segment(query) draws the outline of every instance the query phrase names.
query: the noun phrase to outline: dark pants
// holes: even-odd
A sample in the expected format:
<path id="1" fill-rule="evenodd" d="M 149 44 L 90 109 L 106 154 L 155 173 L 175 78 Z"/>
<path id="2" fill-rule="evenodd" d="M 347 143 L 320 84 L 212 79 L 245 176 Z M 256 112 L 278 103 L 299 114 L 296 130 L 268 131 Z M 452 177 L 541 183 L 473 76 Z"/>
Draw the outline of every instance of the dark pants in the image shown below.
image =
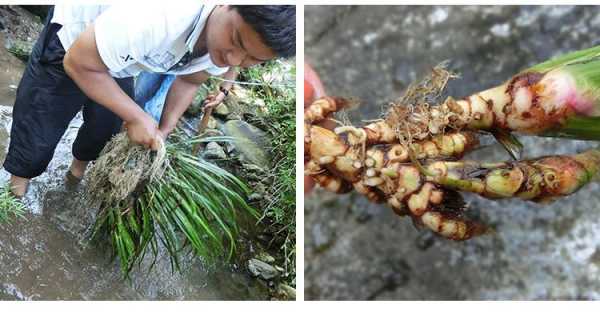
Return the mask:
<path id="1" fill-rule="evenodd" d="M 73 156 L 78 160 L 87 161 L 95 160 L 104 146 L 113 135 L 119 132 L 123 121 L 112 112 L 88 98 L 64 71 L 63 60 L 65 52 L 56 33 L 62 26 L 50 23 L 53 11 L 51 8 L 44 27 L 35 45 L 18 88 L 14 107 L 9 150 L 3 167 L 10 173 L 19 177 L 32 178 L 44 172 L 53 156 L 56 147 L 71 121 L 79 111 L 83 109 L 83 123 L 72 147 Z M 133 78 L 116 79 L 118 84 L 129 96 L 133 96 Z"/>

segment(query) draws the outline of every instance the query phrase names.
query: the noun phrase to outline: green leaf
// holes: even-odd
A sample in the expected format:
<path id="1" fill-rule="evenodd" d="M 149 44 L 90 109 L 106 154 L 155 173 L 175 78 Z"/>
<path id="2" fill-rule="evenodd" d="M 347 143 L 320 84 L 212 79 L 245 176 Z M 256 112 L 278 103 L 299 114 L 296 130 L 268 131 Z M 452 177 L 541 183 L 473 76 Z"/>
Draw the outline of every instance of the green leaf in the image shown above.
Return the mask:
<path id="1" fill-rule="evenodd" d="M 564 66 L 570 64 L 581 62 L 586 62 L 593 59 L 597 59 L 600 55 L 600 46 L 597 46 L 590 48 L 569 53 L 562 55 L 544 62 L 536 65 L 524 71 L 548 72 L 553 69 Z"/>

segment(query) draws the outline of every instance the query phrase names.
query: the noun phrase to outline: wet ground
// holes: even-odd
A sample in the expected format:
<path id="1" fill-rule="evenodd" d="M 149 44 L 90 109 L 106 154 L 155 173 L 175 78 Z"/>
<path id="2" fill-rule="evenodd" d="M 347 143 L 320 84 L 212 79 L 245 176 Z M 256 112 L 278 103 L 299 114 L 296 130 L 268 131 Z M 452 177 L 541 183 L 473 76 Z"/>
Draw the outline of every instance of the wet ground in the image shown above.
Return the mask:
<path id="1" fill-rule="evenodd" d="M 0 86 L 0 106 L 12 106 L 14 101 L 14 97 L 16 93 L 17 86 L 26 65 L 20 60 L 5 50 L 5 39 L 2 33 L 0 35 Z"/>
<path id="2" fill-rule="evenodd" d="M 224 265 L 217 267 L 207 267 L 201 261 L 188 259 L 187 266 L 182 274 L 172 274 L 168 260 L 163 256 L 150 274 L 145 273 L 147 265 L 135 271 L 130 281 L 123 280 L 117 262 L 112 262 L 105 247 L 88 244 L 89 229 L 94 220 L 94 211 L 85 206 L 82 200 L 81 189 L 67 190 L 62 180 L 71 160 L 70 146 L 82 121 L 79 115 L 73 122 L 62 139 L 46 172 L 33 181 L 25 200 L 28 210 L 24 220 L 18 220 L 10 224 L 0 224 L 0 300 L 75 300 L 80 299 L 109 300 L 174 300 L 264 300 L 270 297 L 268 288 L 264 282 L 250 277 L 243 265 Z M 0 122 L 0 161 L 3 161 L 7 149 L 10 129 L 10 113 L 14 100 L 14 92 L 3 92 L 7 85 L 17 84 L 24 65 L 13 59 L 0 44 L 0 106 L 1 113 Z M 8 180 L 8 173 L 2 169 L 0 173 L 0 184 Z"/>
<path id="3" fill-rule="evenodd" d="M 472 213 L 495 229 L 496 233 L 461 243 L 448 241 L 416 229 L 408 218 L 398 218 L 388 207 L 371 203 L 356 194 L 339 196 L 318 191 L 307 197 L 305 203 L 305 295 L 307 299 L 416 299 L 599 299 L 600 293 L 600 184 L 591 184 L 574 195 L 547 205 L 541 205 L 513 200 L 491 201 L 472 196 L 466 196 Z M 363 104 L 348 115 L 355 122 L 378 117 L 384 104 L 400 96 L 407 85 L 443 60 L 451 60 L 450 68 L 461 74 L 461 79 L 451 82 L 448 93 L 455 97 L 461 97 L 500 83 L 522 69 L 555 55 L 600 44 L 600 7 L 525 7 L 503 6 L 490 7 L 466 6 L 440 7 L 400 6 L 344 7 L 338 6 L 305 7 L 305 57 L 321 75 L 329 94 L 357 97 Z M 587 142 L 523 137 L 526 157 L 577 152 L 598 144 Z M 508 155 L 496 146 L 478 151 L 471 159 L 508 160 Z"/>

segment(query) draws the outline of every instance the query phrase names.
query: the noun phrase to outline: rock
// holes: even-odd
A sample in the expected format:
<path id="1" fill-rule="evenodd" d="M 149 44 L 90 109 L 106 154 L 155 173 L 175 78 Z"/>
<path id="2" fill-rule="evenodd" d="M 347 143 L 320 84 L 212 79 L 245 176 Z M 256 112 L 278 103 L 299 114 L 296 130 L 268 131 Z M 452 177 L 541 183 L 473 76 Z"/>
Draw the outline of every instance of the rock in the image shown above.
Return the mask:
<path id="1" fill-rule="evenodd" d="M 43 27 L 42 22 L 39 17 L 18 6 L 10 6 L 4 5 L 0 7 L 0 23 L 3 25 L 6 42 L 5 43 L 7 50 L 22 60 L 27 60 L 38 37 Z"/>
<path id="2" fill-rule="evenodd" d="M 231 88 L 230 93 L 230 94 L 234 94 L 237 97 L 241 99 L 246 99 L 251 98 L 251 92 L 243 86 L 235 85 Z"/>
<path id="3" fill-rule="evenodd" d="M 295 300 L 296 298 L 296 290 L 292 287 L 286 284 L 283 283 L 278 285 L 278 292 L 286 298 L 286 299 L 291 300 Z"/>
<path id="4" fill-rule="evenodd" d="M 25 68 L 25 64 L 21 60 L 5 49 L 5 36 L 0 32 L 0 106 L 13 106 L 16 94 L 16 88 L 20 80 Z"/>
<path id="5" fill-rule="evenodd" d="M 223 129 L 226 135 L 234 138 L 235 150 L 243 155 L 247 161 L 264 169 L 269 168 L 270 163 L 267 151 L 268 142 L 267 137 L 265 132 L 241 120 L 230 120 L 225 123 Z"/>
<path id="6" fill-rule="evenodd" d="M 253 105 L 255 105 L 257 109 L 263 113 L 267 113 L 268 112 L 266 104 L 264 100 L 259 98 L 258 98 L 253 101 Z"/>
<path id="7" fill-rule="evenodd" d="M 279 271 L 272 266 L 260 260 L 256 259 L 248 260 L 248 268 L 251 274 L 255 277 L 259 277 L 265 280 L 271 280 L 279 275 Z"/>
<path id="8" fill-rule="evenodd" d="M 218 125 L 216 119 L 211 116 L 210 115 L 207 125 L 207 129 L 216 129 Z"/>
<path id="9" fill-rule="evenodd" d="M 221 117 L 227 117 L 230 113 L 230 111 L 228 107 L 225 103 L 222 103 L 220 104 L 214 108 L 213 113 L 215 115 Z"/>
<path id="10" fill-rule="evenodd" d="M 318 223 L 313 226 L 311 230 L 312 237 L 315 249 L 321 251 L 327 248 L 333 243 L 335 234 L 333 230 L 329 225 Z"/>
<path id="11" fill-rule="evenodd" d="M 202 152 L 202 156 L 203 158 L 212 159 L 224 159 L 228 157 L 225 153 L 224 149 L 216 142 L 209 142 L 206 146 L 204 150 Z"/>
<path id="12" fill-rule="evenodd" d="M 260 167 L 253 164 L 242 164 L 242 166 L 245 170 L 259 172 L 259 173 L 264 171 L 264 169 Z"/>
<path id="13" fill-rule="evenodd" d="M 212 129 L 208 128 L 209 129 L 206 129 L 202 136 L 205 137 L 221 136 L 225 135 L 220 130 L 216 129 Z M 229 153 L 228 151 L 227 153 Z"/>
<path id="14" fill-rule="evenodd" d="M 257 201 L 263 199 L 263 196 L 261 194 L 257 193 L 253 193 L 248 196 L 249 201 Z"/>
<path id="15" fill-rule="evenodd" d="M 235 145 L 233 143 L 227 142 L 225 145 L 226 152 L 229 154 L 230 154 L 234 153 L 235 149 Z"/>
<path id="16" fill-rule="evenodd" d="M 271 263 L 275 262 L 275 258 L 266 252 L 263 251 L 261 252 L 255 256 L 255 258 L 266 263 L 272 264 Z"/>

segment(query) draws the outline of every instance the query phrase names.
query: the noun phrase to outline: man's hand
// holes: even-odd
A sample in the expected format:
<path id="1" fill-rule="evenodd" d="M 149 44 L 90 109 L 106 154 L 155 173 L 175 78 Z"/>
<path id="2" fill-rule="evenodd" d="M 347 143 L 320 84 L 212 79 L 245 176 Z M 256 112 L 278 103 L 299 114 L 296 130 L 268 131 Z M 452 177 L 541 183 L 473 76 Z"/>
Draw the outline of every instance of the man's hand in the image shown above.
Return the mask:
<path id="1" fill-rule="evenodd" d="M 172 131 L 170 131 L 166 129 L 162 129 L 160 126 L 159 129 L 159 134 L 161 137 L 163 141 L 165 141 L 170 133 Z"/>
<path id="2" fill-rule="evenodd" d="M 204 113 L 208 108 L 214 108 L 220 104 L 222 103 L 225 98 L 226 97 L 224 93 L 219 91 L 216 95 L 214 94 L 208 95 L 206 99 L 203 102 L 204 105 L 202 109 Z"/>
<path id="3" fill-rule="evenodd" d="M 157 140 L 159 133 L 156 122 L 148 115 L 119 87 L 100 57 L 96 43 L 94 24 L 91 24 L 75 41 L 71 47 L 66 53 L 63 62 L 65 71 L 88 97 L 116 114 L 125 122 L 129 138 L 135 143 L 141 144 L 147 148 L 158 149 L 161 142 Z"/>
<path id="4" fill-rule="evenodd" d="M 129 137 L 132 142 L 142 145 L 146 148 L 150 148 L 153 150 L 158 150 L 160 146 L 163 136 L 162 132 L 158 130 L 158 125 L 154 119 L 147 114 L 143 113 L 137 118 L 129 122 L 125 122 L 125 126 Z"/>

